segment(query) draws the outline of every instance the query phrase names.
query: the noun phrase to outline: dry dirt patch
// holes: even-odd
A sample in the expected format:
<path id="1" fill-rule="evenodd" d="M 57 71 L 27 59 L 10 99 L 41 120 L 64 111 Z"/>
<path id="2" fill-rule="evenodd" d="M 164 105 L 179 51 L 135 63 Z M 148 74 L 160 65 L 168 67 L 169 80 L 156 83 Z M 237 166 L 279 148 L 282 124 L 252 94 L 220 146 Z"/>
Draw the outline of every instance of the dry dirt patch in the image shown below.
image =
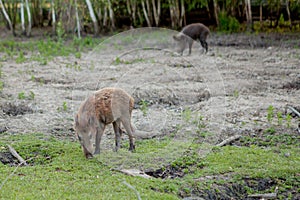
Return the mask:
<path id="1" fill-rule="evenodd" d="M 12 59 L 1 62 L 5 86 L 1 96 L 0 127 L 6 127 L 8 133 L 40 132 L 74 140 L 73 117 L 78 108 L 81 101 L 97 89 L 109 86 L 121 87 L 130 93 L 135 98 L 136 104 L 133 114 L 133 121 L 139 134 L 146 134 L 148 138 L 174 133 L 180 127 L 176 140 L 186 140 L 191 143 L 197 135 L 199 120 L 206 125 L 200 130 L 214 133 L 203 141 L 214 145 L 229 136 L 237 133 L 254 132 L 258 126 L 263 129 L 268 126 L 267 115 L 267 107 L 273 105 L 275 112 L 284 111 L 286 104 L 298 106 L 300 97 L 299 82 L 300 50 L 294 46 L 299 44 L 299 38 L 292 37 L 291 42 L 283 42 L 286 37 L 281 40 L 273 40 L 272 36 L 252 36 L 236 35 L 228 36 L 212 35 L 209 40 L 209 51 L 207 55 L 201 53 L 199 44 L 195 44 L 191 56 L 179 56 L 174 52 L 176 45 L 170 36 L 171 32 L 154 33 L 154 37 L 146 32 L 142 32 L 135 34 L 119 35 L 107 40 L 92 52 L 82 54 L 81 60 L 73 56 L 65 57 L 56 57 L 45 66 L 33 61 L 18 64 Z M 103 149 L 112 149 L 113 141 L 112 129 L 108 128 L 103 140 Z M 30 90 L 35 94 L 35 98 L 24 102 L 18 99 L 18 94 L 24 91 L 26 96 Z M 192 115 L 192 120 L 183 119 L 182 114 L 186 109 L 199 116 Z M 142 102 L 146 102 L 146 115 L 141 109 Z M 291 126 L 297 127 L 297 119 L 293 118 Z M 193 119 L 198 122 L 192 124 Z"/>

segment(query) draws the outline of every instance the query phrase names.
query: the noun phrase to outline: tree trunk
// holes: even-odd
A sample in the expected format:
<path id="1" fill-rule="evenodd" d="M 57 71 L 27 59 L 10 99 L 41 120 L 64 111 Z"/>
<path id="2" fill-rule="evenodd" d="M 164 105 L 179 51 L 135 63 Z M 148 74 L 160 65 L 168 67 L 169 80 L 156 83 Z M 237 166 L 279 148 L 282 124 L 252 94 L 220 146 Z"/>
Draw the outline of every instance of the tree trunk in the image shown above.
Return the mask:
<path id="1" fill-rule="evenodd" d="M 139 7 L 137 7 L 137 14 L 139 21 L 140 24 L 144 23 L 143 22 L 143 18 Z"/>
<path id="2" fill-rule="evenodd" d="M 217 0 L 213 0 L 214 9 L 214 13 L 216 22 L 216 25 L 219 26 L 218 10 L 218 7 Z"/>
<path id="3" fill-rule="evenodd" d="M 54 0 L 51 1 L 51 6 L 52 20 L 52 32 L 55 36 L 56 32 L 56 20 L 55 9 Z"/>
<path id="4" fill-rule="evenodd" d="M 98 22 L 93 9 L 92 5 L 90 0 L 86 0 L 86 3 L 88 7 L 89 13 L 94 25 L 94 34 L 96 37 L 99 33 L 99 31 Z"/>
<path id="5" fill-rule="evenodd" d="M 156 6 L 155 0 L 152 0 L 153 12 L 155 22 L 156 26 L 159 26 L 159 22 L 161 11 L 161 1 L 159 0 L 157 2 L 157 9 Z"/>
<path id="6" fill-rule="evenodd" d="M 28 27 L 26 36 L 29 37 L 31 36 L 31 28 L 32 24 L 31 19 L 31 13 L 28 1 L 29 0 L 25 0 L 27 13 L 28 21 Z"/>
<path id="7" fill-rule="evenodd" d="M 103 27 L 106 28 L 107 28 L 107 19 L 108 17 L 107 8 L 108 7 L 104 6 L 104 12 L 103 23 Z"/>
<path id="8" fill-rule="evenodd" d="M 174 30 L 175 27 L 175 19 L 174 6 L 172 0 L 169 0 L 169 8 L 170 12 L 171 26 Z"/>
<path id="9" fill-rule="evenodd" d="M 24 12 L 24 0 L 22 0 L 20 4 L 20 8 L 21 22 L 22 31 L 22 35 L 26 35 L 25 21 Z"/>
<path id="10" fill-rule="evenodd" d="M 179 24 L 180 23 L 179 25 L 182 27 L 183 25 L 186 25 L 185 18 L 185 11 L 184 0 L 181 0 L 181 12 Z M 184 24 L 183 23 L 184 21 Z"/>
<path id="11" fill-rule="evenodd" d="M 148 13 L 148 18 L 152 27 L 153 24 L 152 13 L 151 7 L 149 1 L 150 0 L 145 0 L 146 2 L 147 12 L 148 10 L 147 15 Z"/>
<path id="12" fill-rule="evenodd" d="M 151 27 L 151 23 L 148 16 L 149 16 L 147 11 L 146 10 L 144 0 L 142 0 L 141 3 L 142 3 L 142 7 L 145 18 L 147 23 L 148 27 Z"/>
<path id="13" fill-rule="evenodd" d="M 183 22 L 185 25 L 185 11 L 184 0 L 169 0 L 169 6 L 170 10 L 171 22 L 172 28 L 178 28 L 183 26 Z"/>
<path id="14" fill-rule="evenodd" d="M 136 10 L 137 12 L 136 6 L 137 8 L 136 0 L 134 0 L 131 2 L 132 8 L 132 15 L 133 25 L 136 26 Z"/>
<path id="15" fill-rule="evenodd" d="M 80 40 L 81 38 L 81 34 L 80 21 L 79 17 L 78 10 L 77 0 L 75 0 L 75 10 L 76 20 L 77 24 L 76 22 L 77 26 L 77 35 Z"/>
<path id="16" fill-rule="evenodd" d="M 276 18 L 275 27 L 278 27 L 279 23 L 280 15 L 281 14 L 280 9 L 281 6 L 280 5 L 281 1 L 279 1 L 277 5 Z"/>
<path id="17" fill-rule="evenodd" d="M 250 31 L 252 30 L 252 18 L 251 5 L 251 1 L 249 0 L 245 0 L 245 7 L 247 22 L 247 30 Z"/>
<path id="18" fill-rule="evenodd" d="M 100 25 L 100 29 L 103 28 L 103 22 L 102 24 L 103 20 L 103 17 L 102 10 L 101 6 L 99 6 L 97 14 Z"/>
<path id="19" fill-rule="evenodd" d="M 108 1 L 108 3 L 109 15 L 111 23 L 111 29 L 114 30 L 115 30 L 115 24 L 114 13 L 112 7 L 111 1 L 109 0 Z"/>
<path id="20" fill-rule="evenodd" d="M 260 27 L 262 30 L 263 24 L 263 4 L 261 1 L 260 6 Z"/>
<path id="21" fill-rule="evenodd" d="M 126 2 L 127 6 L 127 10 L 130 16 L 131 22 L 131 26 L 136 26 L 136 10 L 137 12 L 136 5 L 136 0 L 127 0 Z"/>
<path id="22" fill-rule="evenodd" d="M 292 22 L 290 13 L 289 4 L 289 0 L 287 0 L 285 1 L 286 5 L 286 8 L 288 16 L 289 26 L 291 30 L 292 27 Z"/>
<path id="23" fill-rule="evenodd" d="M 10 30 L 15 37 L 14 27 L 13 29 L 12 23 L 9 16 L 6 11 L 4 6 L 2 0 L 0 0 L 0 4 L 2 9 L 3 14 L 5 18 L 6 19 L 9 26 Z"/>

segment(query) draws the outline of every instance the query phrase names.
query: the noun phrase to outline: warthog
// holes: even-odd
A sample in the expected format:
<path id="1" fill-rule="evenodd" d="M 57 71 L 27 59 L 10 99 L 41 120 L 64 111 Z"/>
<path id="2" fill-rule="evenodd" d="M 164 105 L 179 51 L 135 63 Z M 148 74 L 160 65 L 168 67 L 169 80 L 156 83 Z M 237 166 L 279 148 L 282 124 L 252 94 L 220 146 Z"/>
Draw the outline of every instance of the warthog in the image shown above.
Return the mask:
<path id="1" fill-rule="evenodd" d="M 206 40 L 210 32 L 208 26 L 207 28 L 204 24 L 198 23 L 193 23 L 195 24 L 190 24 L 184 27 L 181 31 L 181 32 L 176 35 L 173 36 L 174 40 L 179 41 L 180 51 L 178 52 L 182 55 L 187 43 L 189 46 L 189 55 L 191 54 L 191 50 L 192 46 L 194 40 L 199 40 L 201 44 L 201 46 L 205 49 L 206 53 L 208 50 L 208 46 Z"/>
<path id="2" fill-rule="evenodd" d="M 117 88 L 104 88 L 96 92 L 85 100 L 81 104 L 78 112 L 75 117 L 75 128 L 76 134 L 79 140 L 86 158 L 89 158 L 93 157 L 93 143 L 92 138 L 95 138 L 95 149 L 94 154 L 100 154 L 100 146 L 101 138 L 105 129 L 106 125 L 112 123 L 115 134 L 115 146 L 116 144 L 115 152 L 120 148 L 120 143 L 122 130 L 120 129 L 121 122 L 129 137 L 129 143 L 130 145 L 129 150 L 132 151 L 135 149 L 133 138 L 134 129 L 131 123 L 131 116 L 134 104 L 134 99 L 128 94 L 124 90 Z"/>

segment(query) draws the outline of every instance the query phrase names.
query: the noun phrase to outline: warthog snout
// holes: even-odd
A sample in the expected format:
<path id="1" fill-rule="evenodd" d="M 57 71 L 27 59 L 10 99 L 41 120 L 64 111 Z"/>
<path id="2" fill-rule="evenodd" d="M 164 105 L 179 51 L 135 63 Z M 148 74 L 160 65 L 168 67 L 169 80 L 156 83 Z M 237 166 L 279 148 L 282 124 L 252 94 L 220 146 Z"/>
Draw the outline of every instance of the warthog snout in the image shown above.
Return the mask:
<path id="1" fill-rule="evenodd" d="M 82 146 L 84 154 L 87 159 L 92 158 L 93 158 L 93 154 L 87 150 L 84 146 Z"/>

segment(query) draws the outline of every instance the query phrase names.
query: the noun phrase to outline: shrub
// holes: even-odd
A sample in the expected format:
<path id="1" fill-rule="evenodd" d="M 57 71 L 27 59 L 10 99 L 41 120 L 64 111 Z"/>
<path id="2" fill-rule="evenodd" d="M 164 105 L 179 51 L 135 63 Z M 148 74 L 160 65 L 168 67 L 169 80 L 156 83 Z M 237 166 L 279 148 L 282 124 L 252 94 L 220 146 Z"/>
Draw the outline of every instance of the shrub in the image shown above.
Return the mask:
<path id="1" fill-rule="evenodd" d="M 236 18 L 229 16 L 224 12 L 220 12 L 219 17 L 219 25 L 218 30 L 220 31 L 233 33 L 231 32 L 238 32 L 240 28 L 240 24 Z"/>

